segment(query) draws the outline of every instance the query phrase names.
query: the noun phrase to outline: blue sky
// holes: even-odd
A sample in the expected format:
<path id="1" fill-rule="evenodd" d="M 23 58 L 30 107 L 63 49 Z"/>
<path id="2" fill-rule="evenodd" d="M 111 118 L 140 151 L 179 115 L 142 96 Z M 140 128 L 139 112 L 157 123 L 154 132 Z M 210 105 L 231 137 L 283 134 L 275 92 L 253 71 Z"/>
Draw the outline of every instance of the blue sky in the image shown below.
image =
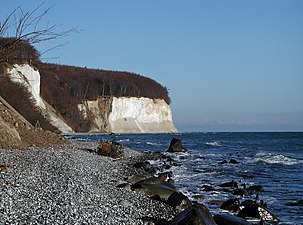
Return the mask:
<path id="1" fill-rule="evenodd" d="M 45 58 L 57 57 L 48 61 L 58 63 L 95 68 L 135 72 L 152 78 L 169 88 L 172 101 L 173 116 L 177 128 L 182 131 L 303 131 L 303 0 L 297 0 L 143 0 L 107 0 L 74 1 L 70 0 L 45 1 L 44 8 L 53 7 L 52 11 L 44 18 L 47 23 L 62 25 L 58 29 L 67 29 L 77 25 L 82 32 L 73 34 L 61 41 L 62 43 L 68 41 L 67 45 L 42 56 Z M 19 5 L 25 10 L 31 10 L 43 1 L 0 0 L 0 20 Z M 41 51 L 52 45 L 42 44 L 36 47 Z"/>

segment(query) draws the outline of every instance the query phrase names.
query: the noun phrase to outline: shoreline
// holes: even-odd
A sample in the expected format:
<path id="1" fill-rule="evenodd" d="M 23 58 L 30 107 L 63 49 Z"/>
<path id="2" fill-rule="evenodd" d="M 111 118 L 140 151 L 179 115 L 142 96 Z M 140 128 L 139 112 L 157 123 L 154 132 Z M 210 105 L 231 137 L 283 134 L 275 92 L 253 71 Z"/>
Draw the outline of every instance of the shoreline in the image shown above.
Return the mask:
<path id="1" fill-rule="evenodd" d="M 142 153 L 124 148 L 125 158 L 118 160 L 88 152 L 96 147 L 96 143 L 81 143 L 73 141 L 70 144 L 58 147 L 46 148 L 31 147 L 26 150 L 0 150 L 0 163 L 10 163 L 14 167 L 9 171 L 0 173 L 1 182 L 0 187 L 1 198 L 0 207 L 1 215 L 0 224 L 44 224 L 144 224 L 140 218 L 147 217 L 163 218 L 169 220 L 176 214 L 173 208 L 161 202 L 154 200 L 143 194 L 126 188 L 117 188 L 116 186 L 123 183 L 125 179 L 133 173 L 131 165 L 142 157 Z"/>

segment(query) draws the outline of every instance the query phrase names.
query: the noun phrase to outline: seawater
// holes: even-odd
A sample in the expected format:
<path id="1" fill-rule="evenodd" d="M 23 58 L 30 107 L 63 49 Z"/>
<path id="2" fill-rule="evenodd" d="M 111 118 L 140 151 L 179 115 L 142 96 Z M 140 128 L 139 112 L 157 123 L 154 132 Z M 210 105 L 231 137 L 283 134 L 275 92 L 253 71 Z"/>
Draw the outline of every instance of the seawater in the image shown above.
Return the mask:
<path id="1" fill-rule="evenodd" d="M 267 203 L 268 209 L 278 216 L 281 224 L 303 224 L 303 206 L 287 206 L 287 203 L 294 202 L 303 199 L 303 133 L 299 132 L 294 133 L 290 132 L 282 133 L 267 132 L 265 133 L 259 132 L 255 133 L 245 132 L 217 133 L 202 133 L 193 133 L 157 134 L 104 134 L 67 136 L 69 138 L 78 141 L 82 141 L 97 142 L 101 140 L 114 140 L 133 150 L 142 151 L 158 151 L 165 152 L 168 148 L 170 141 L 173 137 L 181 139 L 182 143 L 189 151 L 183 154 L 170 154 L 177 162 L 173 168 L 175 185 L 184 193 L 190 197 L 197 195 L 203 195 L 202 199 L 198 200 L 208 206 L 213 214 L 221 213 L 217 206 L 207 205 L 212 200 L 225 200 L 236 197 L 228 193 L 220 191 L 208 192 L 203 192 L 201 187 L 205 184 L 215 186 L 233 180 L 248 185 L 262 185 L 266 191 L 260 193 L 259 198 L 263 200 Z M 231 159 L 237 160 L 240 164 L 218 164 L 224 160 L 228 161 Z"/>

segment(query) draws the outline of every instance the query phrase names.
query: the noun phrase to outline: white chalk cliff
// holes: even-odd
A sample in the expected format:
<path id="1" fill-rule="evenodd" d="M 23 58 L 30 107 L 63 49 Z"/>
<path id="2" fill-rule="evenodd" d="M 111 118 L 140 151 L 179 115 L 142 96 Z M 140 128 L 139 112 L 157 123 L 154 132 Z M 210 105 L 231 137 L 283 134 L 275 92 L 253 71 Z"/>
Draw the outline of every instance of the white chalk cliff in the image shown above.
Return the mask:
<path id="1" fill-rule="evenodd" d="M 153 99 L 141 97 L 142 98 L 130 97 L 121 97 L 101 98 L 94 101 L 84 101 L 86 102 L 77 106 L 82 112 L 84 117 L 91 115 L 94 119 L 94 126 L 91 131 L 96 132 L 101 131 L 117 133 L 163 133 L 178 132 L 172 120 L 172 111 L 169 105 L 162 99 Z"/>
<path id="2" fill-rule="evenodd" d="M 173 123 L 172 116 L 172 112 L 170 106 L 162 99 L 139 98 L 131 97 L 132 98 L 122 97 L 118 98 L 114 97 L 112 103 L 112 109 L 109 115 L 109 123 L 110 123 L 112 132 L 116 132 L 119 133 L 125 131 L 132 133 L 144 133 L 167 132 L 176 132 L 177 130 Z"/>
<path id="3" fill-rule="evenodd" d="M 78 105 L 79 112 L 82 112 L 83 117 L 92 120 L 93 126 L 90 132 L 102 132 L 125 133 L 141 133 L 176 132 L 177 130 L 173 122 L 172 115 L 172 111 L 169 105 L 162 99 L 157 99 L 129 97 L 100 97 L 95 100 L 88 100 Z M 56 111 L 46 102 L 40 97 L 40 75 L 38 70 L 36 70 L 27 64 L 23 64 L 21 65 L 16 65 L 7 71 L 12 81 L 23 84 L 31 94 L 36 106 L 40 108 L 43 116 L 49 120 L 53 126 L 57 127 L 61 132 L 66 133 L 74 132 L 73 130 Z"/>
<path id="4" fill-rule="evenodd" d="M 7 70 L 7 72 L 13 82 L 19 83 L 25 86 L 31 95 L 37 107 L 40 109 L 43 116 L 48 119 L 53 126 L 58 128 L 58 130 L 64 133 L 68 133 L 73 132 L 73 130 L 56 111 L 56 110 L 40 97 L 40 75 L 39 71 L 34 69 L 34 68 L 27 64 L 22 64 L 20 65 L 14 65 L 14 67 Z"/>

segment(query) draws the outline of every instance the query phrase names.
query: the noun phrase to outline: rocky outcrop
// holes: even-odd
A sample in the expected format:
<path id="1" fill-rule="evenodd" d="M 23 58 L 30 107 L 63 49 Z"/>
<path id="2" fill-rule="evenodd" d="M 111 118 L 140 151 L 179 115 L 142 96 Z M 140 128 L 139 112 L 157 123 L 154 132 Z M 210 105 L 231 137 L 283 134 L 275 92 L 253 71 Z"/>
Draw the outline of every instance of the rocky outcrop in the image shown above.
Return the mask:
<path id="1" fill-rule="evenodd" d="M 181 140 L 174 137 L 171 141 L 170 144 L 170 145 L 167 151 L 170 152 L 185 152 L 187 151 L 185 147 L 182 144 Z"/>

